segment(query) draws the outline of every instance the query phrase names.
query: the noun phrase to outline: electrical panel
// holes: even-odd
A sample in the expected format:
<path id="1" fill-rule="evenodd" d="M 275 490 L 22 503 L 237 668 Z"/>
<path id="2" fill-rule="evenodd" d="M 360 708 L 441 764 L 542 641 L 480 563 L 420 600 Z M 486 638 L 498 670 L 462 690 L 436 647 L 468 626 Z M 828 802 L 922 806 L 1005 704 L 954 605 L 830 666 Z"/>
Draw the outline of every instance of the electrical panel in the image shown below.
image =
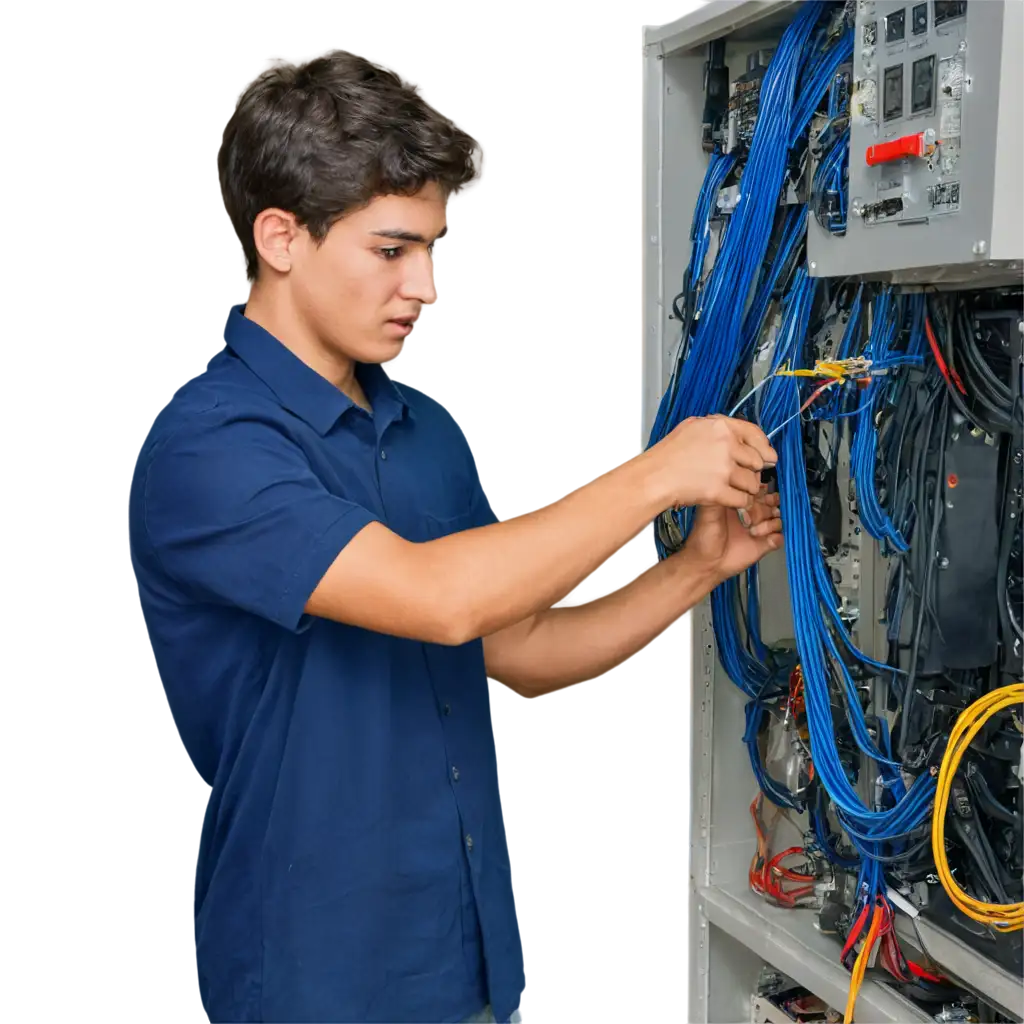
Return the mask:
<path id="1" fill-rule="evenodd" d="M 1020 87 L 1021 40 L 1024 36 L 1024 3 L 957 0 L 923 0 L 917 4 L 899 0 L 859 0 L 855 13 L 850 111 L 848 204 L 845 235 L 837 237 L 812 222 L 809 238 L 810 269 L 815 276 L 889 275 L 893 281 L 972 284 L 1016 279 L 1024 255 L 1022 187 L 1024 160 L 1020 129 L 1024 116 Z"/>
<path id="2" fill-rule="evenodd" d="M 779 495 L 786 546 L 720 587 L 693 612 L 693 669 L 689 1021 L 1022 1021 L 1024 974 L 1024 648 L 1024 230 L 1022 175 L 1024 3 L 1020 0 L 717 0 L 679 21 L 644 30 L 644 446 L 655 445 L 689 416 L 735 415 L 760 425 L 780 455 L 765 483 Z M 666 511 L 653 526 L 658 556 L 666 559 L 683 546 L 700 518 L 686 509 Z"/>

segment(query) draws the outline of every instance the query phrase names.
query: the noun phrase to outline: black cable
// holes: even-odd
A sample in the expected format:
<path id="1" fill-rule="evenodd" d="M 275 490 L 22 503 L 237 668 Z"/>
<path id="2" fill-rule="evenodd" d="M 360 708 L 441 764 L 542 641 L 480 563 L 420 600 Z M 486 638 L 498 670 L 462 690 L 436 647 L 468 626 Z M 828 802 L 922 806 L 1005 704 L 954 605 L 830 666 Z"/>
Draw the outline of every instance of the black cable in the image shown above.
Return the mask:
<path id="1" fill-rule="evenodd" d="M 949 405 L 943 401 L 939 432 L 940 444 L 940 458 L 936 467 L 931 514 L 931 529 L 928 536 L 928 547 L 925 554 L 924 582 L 922 589 L 922 602 L 926 608 L 930 602 L 936 557 L 935 553 L 939 529 L 942 521 L 943 505 L 941 495 L 945 440 L 948 429 Z M 907 678 L 904 690 L 904 699 L 899 740 L 899 754 L 901 761 L 906 759 L 910 733 L 909 727 L 912 722 L 912 714 L 916 693 L 915 687 L 924 621 L 924 607 L 917 609 L 917 621 L 915 627 Z M 928 497 L 921 495 L 926 505 Z M 926 466 L 926 460 L 922 458 L 922 466 Z"/>

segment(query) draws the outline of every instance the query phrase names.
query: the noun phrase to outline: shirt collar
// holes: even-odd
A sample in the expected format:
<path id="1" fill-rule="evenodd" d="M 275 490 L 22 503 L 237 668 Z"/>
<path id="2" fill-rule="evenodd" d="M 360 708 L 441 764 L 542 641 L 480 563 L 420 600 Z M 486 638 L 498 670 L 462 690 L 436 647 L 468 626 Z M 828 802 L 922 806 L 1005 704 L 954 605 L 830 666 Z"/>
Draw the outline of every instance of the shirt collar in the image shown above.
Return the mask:
<path id="1" fill-rule="evenodd" d="M 333 384 L 306 364 L 279 340 L 258 324 L 244 316 L 245 304 L 231 306 L 224 334 L 226 344 L 273 392 L 285 408 L 305 421 L 321 435 L 326 435 L 343 413 L 357 405 Z M 356 363 L 356 375 L 373 409 L 373 416 L 380 433 L 390 423 L 412 413 L 406 398 L 379 364 Z"/>

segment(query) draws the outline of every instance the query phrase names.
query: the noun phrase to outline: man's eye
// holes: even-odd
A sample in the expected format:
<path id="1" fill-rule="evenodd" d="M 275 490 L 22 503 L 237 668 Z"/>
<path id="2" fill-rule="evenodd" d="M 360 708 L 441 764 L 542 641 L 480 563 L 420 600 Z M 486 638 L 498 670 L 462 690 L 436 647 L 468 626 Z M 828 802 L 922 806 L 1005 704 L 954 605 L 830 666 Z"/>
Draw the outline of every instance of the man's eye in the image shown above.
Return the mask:
<path id="1" fill-rule="evenodd" d="M 392 260 L 398 257 L 402 251 L 402 247 L 386 247 L 378 250 L 386 260 Z"/>

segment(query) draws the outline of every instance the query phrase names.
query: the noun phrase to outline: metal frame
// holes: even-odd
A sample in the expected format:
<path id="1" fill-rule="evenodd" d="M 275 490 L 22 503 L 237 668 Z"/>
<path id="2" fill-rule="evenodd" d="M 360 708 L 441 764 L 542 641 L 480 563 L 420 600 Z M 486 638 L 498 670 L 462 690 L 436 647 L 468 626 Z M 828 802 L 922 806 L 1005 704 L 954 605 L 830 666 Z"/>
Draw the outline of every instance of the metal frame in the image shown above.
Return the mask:
<path id="1" fill-rule="evenodd" d="M 749 1020 L 752 994 L 760 967 L 770 964 L 839 1009 L 844 1003 L 849 977 L 838 961 L 835 940 L 816 931 L 814 916 L 806 911 L 786 911 L 766 905 L 749 892 L 746 875 L 754 841 L 746 808 L 756 788 L 739 740 L 743 732 L 743 695 L 727 678 L 716 657 L 708 600 L 693 611 L 693 690 L 691 747 L 690 908 L 689 1021 Z M 772 44 L 780 26 L 790 19 L 795 0 L 720 0 L 668 25 L 644 28 L 643 191 L 643 376 L 642 445 L 647 444 L 659 400 L 666 387 L 678 337 L 678 324 L 670 317 L 672 302 L 689 256 L 689 226 L 705 167 L 698 141 L 703 101 L 704 43 L 728 33 L 726 60 L 736 69 L 752 49 Z M 1011 1014 L 1019 1011 L 1020 982 L 947 935 L 921 921 L 921 932 L 906 936 L 911 945 L 920 944 L 923 931 L 929 952 L 955 975 Z M 878 558 L 853 535 L 854 521 L 848 520 L 845 537 L 851 544 L 845 588 L 860 605 L 865 634 L 858 641 L 869 650 L 882 650 L 885 629 L 877 624 L 876 609 L 881 606 L 884 577 Z M 868 979 L 857 1003 L 864 1020 L 902 1022 L 932 1019 L 889 988 Z M 787 601 L 762 602 L 766 640 L 792 636 Z M 782 556 L 771 556 L 763 562 L 762 585 L 766 592 L 789 595 Z M 1008 162 L 1020 174 L 1020 135 L 1010 143 L 1017 150 L 996 159 L 996 179 L 1007 178 Z M 1009 111 L 1020 110 L 1020 96 L 1007 101 Z"/>

